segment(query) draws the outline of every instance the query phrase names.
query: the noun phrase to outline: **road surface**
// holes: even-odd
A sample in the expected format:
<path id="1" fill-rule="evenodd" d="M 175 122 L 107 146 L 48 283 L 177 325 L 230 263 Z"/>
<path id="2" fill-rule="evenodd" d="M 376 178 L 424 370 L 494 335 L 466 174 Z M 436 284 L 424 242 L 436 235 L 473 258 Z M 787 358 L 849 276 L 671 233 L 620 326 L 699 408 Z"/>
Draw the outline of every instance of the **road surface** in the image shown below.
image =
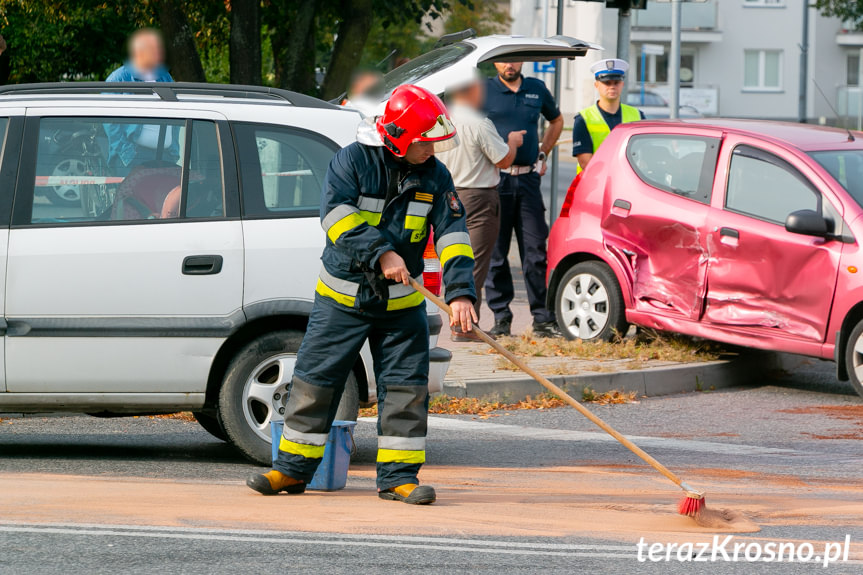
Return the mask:
<path id="1" fill-rule="evenodd" d="M 829 573 L 859 573 L 863 562 L 863 402 L 848 387 L 835 382 L 830 364 L 815 361 L 762 386 L 650 399 L 624 405 L 590 407 L 692 483 L 707 490 L 709 508 L 737 510 L 746 517 L 730 531 L 704 528 L 674 513 L 678 490 L 569 408 L 498 413 L 496 417 L 433 416 L 424 481 L 437 486 L 440 502 L 424 509 L 378 500 L 374 491 L 375 438 L 373 421 L 360 421 L 356 436 L 357 448 L 345 491 L 265 498 L 249 491 L 242 481 L 257 469 L 192 422 L 174 419 L 62 417 L 3 418 L 0 429 L 0 573 L 176 573 L 622 573 L 807 573 L 824 570 L 819 563 L 639 562 L 637 544 L 710 544 L 715 533 L 754 547 L 775 542 L 813 547 L 813 558 L 847 544 L 849 561 L 831 564 Z"/>

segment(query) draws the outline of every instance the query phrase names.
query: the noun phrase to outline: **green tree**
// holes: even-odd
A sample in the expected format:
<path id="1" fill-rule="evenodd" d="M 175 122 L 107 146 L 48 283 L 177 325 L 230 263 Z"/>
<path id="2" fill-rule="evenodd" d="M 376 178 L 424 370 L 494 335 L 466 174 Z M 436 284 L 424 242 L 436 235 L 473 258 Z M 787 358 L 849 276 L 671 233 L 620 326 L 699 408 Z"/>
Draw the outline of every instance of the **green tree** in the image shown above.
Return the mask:
<path id="1" fill-rule="evenodd" d="M 48 0 L 0 0 L 0 19 L 3 35 L 7 42 L 9 57 L 9 74 L 5 81 L 14 83 L 44 81 L 79 80 L 101 80 L 125 58 L 125 41 L 139 23 L 128 15 L 137 13 L 134 0 L 79 0 L 75 2 Z"/>
<path id="2" fill-rule="evenodd" d="M 504 33 L 508 32 L 511 19 L 507 8 L 508 4 L 502 4 L 495 0 L 474 0 L 464 3 L 454 3 L 445 15 L 444 29 L 447 34 L 473 28 L 479 36 Z"/>
<path id="3" fill-rule="evenodd" d="M 816 0 L 814 4 L 816 8 L 820 11 L 822 15 L 830 17 L 837 17 L 845 21 L 854 23 L 856 30 L 863 29 L 863 0 Z"/>

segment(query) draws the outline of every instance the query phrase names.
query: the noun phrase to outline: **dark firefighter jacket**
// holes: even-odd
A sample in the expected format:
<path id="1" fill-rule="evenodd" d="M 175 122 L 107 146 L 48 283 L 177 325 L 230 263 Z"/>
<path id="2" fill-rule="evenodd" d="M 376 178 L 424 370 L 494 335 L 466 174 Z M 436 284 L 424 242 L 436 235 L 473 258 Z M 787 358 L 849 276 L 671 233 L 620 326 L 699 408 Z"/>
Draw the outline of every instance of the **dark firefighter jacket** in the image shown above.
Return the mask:
<path id="1" fill-rule="evenodd" d="M 424 266 L 423 254 L 428 241 L 429 227 L 433 229 L 435 246 L 442 268 L 446 302 L 463 295 L 475 301 L 476 294 L 472 276 L 474 260 L 465 222 L 465 211 L 456 193 L 449 171 L 434 156 L 422 165 L 412 165 L 398 159 L 382 147 L 353 143 L 337 153 L 327 169 L 322 196 L 322 226 L 327 235 L 326 246 L 322 257 L 323 265 L 316 292 L 343 305 L 369 312 L 395 311 L 420 305 L 425 299 L 410 287 L 383 279 L 378 260 L 387 250 L 393 250 L 403 258 L 411 276 L 421 283 Z"/>

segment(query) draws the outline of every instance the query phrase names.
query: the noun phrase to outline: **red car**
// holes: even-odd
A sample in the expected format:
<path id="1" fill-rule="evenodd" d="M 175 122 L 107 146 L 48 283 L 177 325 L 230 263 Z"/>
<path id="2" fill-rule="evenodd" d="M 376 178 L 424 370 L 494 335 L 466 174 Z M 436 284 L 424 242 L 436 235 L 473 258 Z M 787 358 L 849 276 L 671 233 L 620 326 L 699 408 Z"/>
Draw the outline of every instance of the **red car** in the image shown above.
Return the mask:
<path id="1" fill-rule="evenodd" d="M 851 380 L 857 392 L 863 395 L 863 259 L 858 238 L 863 239 L 863 133 L 795 124 L 735 120 L 706 120 L 674 123 L 644 121 L 615 127 L 587 168 L 572 183 L 549 239 L 549 307 L 554 310 L 561 329 L 569 338 L 608 339 L 627 330 L 629 323 L 750 347 L 835 359 L 840 380 Z"/>

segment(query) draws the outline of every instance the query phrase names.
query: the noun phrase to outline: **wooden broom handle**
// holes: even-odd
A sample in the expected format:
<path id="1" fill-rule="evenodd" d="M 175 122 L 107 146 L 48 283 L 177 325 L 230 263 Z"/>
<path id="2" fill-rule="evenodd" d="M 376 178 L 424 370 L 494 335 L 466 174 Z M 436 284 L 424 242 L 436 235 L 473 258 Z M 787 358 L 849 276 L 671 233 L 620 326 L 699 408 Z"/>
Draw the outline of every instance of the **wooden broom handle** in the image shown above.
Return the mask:
<path id="1" fill-rule="evenodd" d="M 667 478 L 682 488 L 686 488 L 679 477 L 651 456 L 573 398 L 552 382 L 532 368 L 474 324 L 473 330 L 481 339 L 519 368 L 537 381 L 555 395 L 575 409 Z M 410 285 L 444 311 L 452 317 L 452 310 L 446 302 L 431 292 L 412 278 L 410 278 Z"/>

